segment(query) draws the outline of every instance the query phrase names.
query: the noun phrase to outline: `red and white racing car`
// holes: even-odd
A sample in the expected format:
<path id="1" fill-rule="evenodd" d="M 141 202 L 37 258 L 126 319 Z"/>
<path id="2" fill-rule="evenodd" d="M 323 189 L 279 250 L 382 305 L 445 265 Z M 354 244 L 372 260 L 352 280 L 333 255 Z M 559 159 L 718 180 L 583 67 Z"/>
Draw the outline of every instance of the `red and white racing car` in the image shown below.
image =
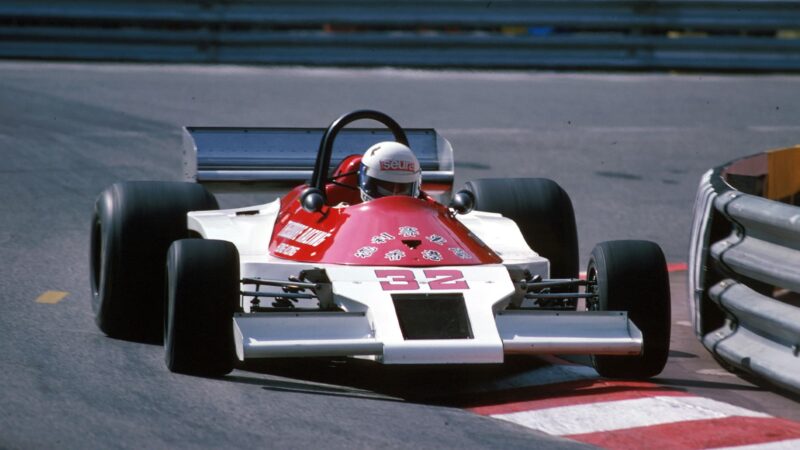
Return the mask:
<path id="1" fill-rule="evenodd" d="M 608 241 L 594 247 L 585 280 L 578 277 L 578 251 L 574 213 L 568 196 L 555 182 L 545 179 L 481 179 L 467 183 L 465 189 L 451 196 L 453 180 L 452 147 L 432 129 L 403 130 L 392 118 L 375 111 L 355 111 L 336 120 L 326 129 L 258 128 L 185 128 L 185 182 L 125 182 L 112 185 L 97 198 L 91 237 L 91 281 L 97 325 L 111 337 L 165 342 L 167 367 L 176 372 L 219 376 L 230 372 L 236 362 L 271 357 L 347 356 L 371 359 L 386 364 L 469 364 L 502 363 L 506 354 L 589 354 L 599 374 L 610 377 L 648 377 L 658 374 L 666 363 L 670 333 L 669 285 L 664 257 L 658 245 L 644 241 Z M 359 194 L 358 177 L 365 148 L 388 139 L 411 147 L 422 170 L 422 190 L 414 195 L 389 195 L 363 202 Z M 222 211 L 207 188 L 238 191 L 280 188 L 290 182 L 299 184 L 273 203 Z M 360 118 L 378 121 L 388 129 L 352 129 L 344 126 Z"/>

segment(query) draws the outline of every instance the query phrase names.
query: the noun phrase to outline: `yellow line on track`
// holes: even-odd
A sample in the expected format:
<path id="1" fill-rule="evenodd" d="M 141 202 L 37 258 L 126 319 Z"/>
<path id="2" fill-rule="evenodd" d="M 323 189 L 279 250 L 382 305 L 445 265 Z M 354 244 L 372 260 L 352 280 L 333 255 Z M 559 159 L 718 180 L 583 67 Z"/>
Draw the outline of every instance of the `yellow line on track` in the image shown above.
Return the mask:
<path id="1" fill-rule="evenodd" d="M 51 304 L 57 304 L 67 296 L 70 294 L 68 292 L 60 291 L 46 291 L 36 298 L 36 303 Z"/>

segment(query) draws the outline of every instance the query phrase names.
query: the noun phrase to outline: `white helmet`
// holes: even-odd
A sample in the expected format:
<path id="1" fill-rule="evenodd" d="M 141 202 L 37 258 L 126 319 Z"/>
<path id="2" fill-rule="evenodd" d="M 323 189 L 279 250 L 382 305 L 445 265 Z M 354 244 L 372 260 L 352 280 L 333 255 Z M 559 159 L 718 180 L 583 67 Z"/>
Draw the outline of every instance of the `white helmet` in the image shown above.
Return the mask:
<path id="1" fill-rule="evenodd" d="M 420 164 L 410 148 L 400 143 L 392 141 L 376 143 L 366 151 L 362 159 L 359 174 L 359 184 L 362 200 L 367 201 L 384 196 L 397 195 L 418 196 L 421 182 L 421 171 Z"/>

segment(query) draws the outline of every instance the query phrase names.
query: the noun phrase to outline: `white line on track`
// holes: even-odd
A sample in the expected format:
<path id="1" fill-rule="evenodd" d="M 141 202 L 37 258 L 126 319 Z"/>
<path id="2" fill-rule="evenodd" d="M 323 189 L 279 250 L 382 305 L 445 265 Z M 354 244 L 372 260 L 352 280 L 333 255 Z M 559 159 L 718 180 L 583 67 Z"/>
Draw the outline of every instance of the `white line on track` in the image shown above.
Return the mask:
<path id="1" fill-rule="evenodd" d="M 538 130 L 515 128 L 450 128 L 448 129 L 442 129 L 438 131 L 444 135 L 475 135 L 482 136 L 491 134 L 504 135 L 518 134 L 531 135 L 536 134 Z"/>
<path id="2" fill-rule="evenodd" d="M 554 435 L 563 435 L 582 434 L 656 425 L 692 420 L 714 419 L 734 416 L 755 417 L 770 417 L 769 415 L 709 399 L 698 397 L 675 397 L 658 396 L 649 398 L 624 400 L 569 406 L 565 406 L 505 414 L 498 414 L 493 417 Z"/>
<path id="3" fill-rule="evenodd" d="M 767 133 L 772 132 L 796 132 L 800 131 L 800 126 L 794 125 L 779 126 L 761 125 L 756 125 L 754 126 L 749 126 L 746 128 L 750 131 L 763 132 Z"/>
<path id="4" fill-rule="evenodd" d="M 610 126 L 612 127 L 604 126 L 590 126 L 588 127 L 582 127 L 582 129 L 589 132 L 604 133 L 657 133 L 661 132 L 672 133 L 684 132 L 687 130 L 700 130 L 696 127 L 657 126 Z"/>
<path id="5" fill-rule="evenodd" d="M 800 439 L 794 439 L 768 443 L 761 443 L 749 445 L 728 447 L 720 447 L 712 450 L 795 450 L 800 449 Z"/>

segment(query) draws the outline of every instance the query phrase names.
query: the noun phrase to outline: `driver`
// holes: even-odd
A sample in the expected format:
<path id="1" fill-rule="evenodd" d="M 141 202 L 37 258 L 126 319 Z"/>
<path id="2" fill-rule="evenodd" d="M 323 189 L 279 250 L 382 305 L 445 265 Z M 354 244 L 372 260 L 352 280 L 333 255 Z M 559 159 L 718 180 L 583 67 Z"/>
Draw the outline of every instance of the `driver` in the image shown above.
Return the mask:
<path id="1" fill-rule="evenodd" d="M 420 164 L 410 148 L 398 142 L 388 141 L 375 144 L 366 151 L 362 159 L 359 174 L 359 187 L 363 202 L 386 196 L 399 195 L 418 197 L 420 192 L 421 176 Z"/>

